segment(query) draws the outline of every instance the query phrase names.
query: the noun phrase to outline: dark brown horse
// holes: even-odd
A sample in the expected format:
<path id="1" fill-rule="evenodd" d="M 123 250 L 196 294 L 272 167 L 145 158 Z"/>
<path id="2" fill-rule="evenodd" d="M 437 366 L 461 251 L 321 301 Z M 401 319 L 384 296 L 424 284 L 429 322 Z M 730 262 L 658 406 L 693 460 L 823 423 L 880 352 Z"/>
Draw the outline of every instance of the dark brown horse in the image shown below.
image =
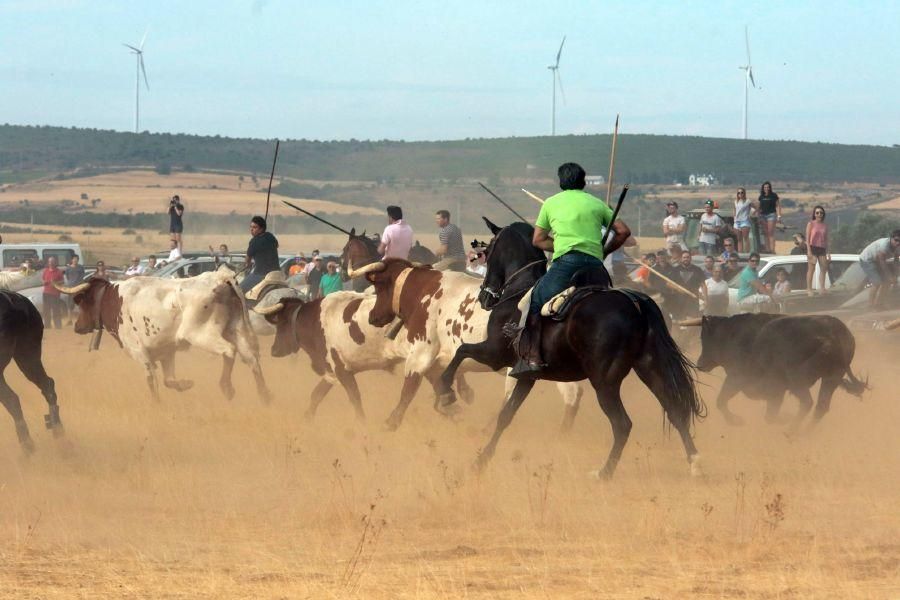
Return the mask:
<path id="1" fill-rule="evenodd" d="M 63 431 L 60 419 L 54 380 L 47 375 L 41 360 L 43 331 L 43 324 L 40 314 L 28 299 L 18 293 L 2 290 L 0 294 L 0 401 L 11 415 L 14 421 L 20 445 L 26 453 L 33 452 L 34 446 L 27 425 L 24 419 L 19 398 L 6 382 L 2 372 L 13 359 L 24 375 L 41 390 L 48 404 L 49 412 L 45 417 L 45 425 L 58 436 Z"/>
<path id="2" fill-rule="evenodd" d="M 619 396 L 622 381 L 632 369 L 658 399 L 670 421 L 680 434 L 693 473 L 699 473 L 698 453 L 690 434 L 690 422 L 705 415 L 705 407 L 696 390 L 693 367 L 671 337 L 659 308 L 648 296 L 636 292 L 611 289 L 592 294 L 577 302 L 563 321 L 544 319 L 541 353 L 547 364 L 539 378 L 554 381 L 577 381 L 588 379 L 595 390 L 600 406 L 612 423 L 614 442 L 605 465 L 597 474 L 603 477 L 612 477 L 633 425 Z M 531 244 L 532 227 L 522 222 L 501 229 L 489 223 L 495 235 L 487 249 L 487 271 L 479 298 L 482 308 L 491 311 L 487 340 L 479 344 L 463 344 L 442 378 L 444 382 L 452 381 L 452 370 L 466 357 L 488 365 L 509 360 L 509 340 L 502 333 L 503 324 L 518 317 L 517 302 L 544 272 L 544 254 Z M 491 458 L 501 435 L 535 384 L 534 380 L 520 379 L 500 413 L 494 433 L 479 457 L 478 466 L 483 467 Z"/>
<path id="3" fill-rule="evenodd" d="M 341 276 L 344 281 L 351 281 L 350 272 L 354 269 L 358 269 L 382 259 L 378 249 L 379 242 L 376 236 L 369 237 L 364 230 L 360 235 L 355 234 L 355 227 L 349 231 L 349 239 L 342 250 L 340 264 Z M 434 264 L 437 260 L 436 254 L 418 242 L 410 249 L 409 261 L 416 264 Z M 371 284 L 364 278 L 352 279 L 354 291 L 361 292 Z"/>

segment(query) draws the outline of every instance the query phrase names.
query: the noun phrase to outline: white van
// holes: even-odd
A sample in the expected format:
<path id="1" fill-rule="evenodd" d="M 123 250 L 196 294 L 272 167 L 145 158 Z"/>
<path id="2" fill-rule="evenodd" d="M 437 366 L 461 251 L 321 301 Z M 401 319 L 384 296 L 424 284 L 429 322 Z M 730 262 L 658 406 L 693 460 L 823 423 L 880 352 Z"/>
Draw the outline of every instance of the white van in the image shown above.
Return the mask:
<path id="1" fill-rule="evenodd" d="M 26 260 L 31 259 L 34 267 L 44 266 L 47 260 L 52 256 L 56 257 L 59 265 L 64 267 L 71 260 L 72 256 L 78 256 L 80 263 L 84 262 L 79 243 L 19 243 L 17 244 L 0 244 L 0 270 L 19 269 Z"/>

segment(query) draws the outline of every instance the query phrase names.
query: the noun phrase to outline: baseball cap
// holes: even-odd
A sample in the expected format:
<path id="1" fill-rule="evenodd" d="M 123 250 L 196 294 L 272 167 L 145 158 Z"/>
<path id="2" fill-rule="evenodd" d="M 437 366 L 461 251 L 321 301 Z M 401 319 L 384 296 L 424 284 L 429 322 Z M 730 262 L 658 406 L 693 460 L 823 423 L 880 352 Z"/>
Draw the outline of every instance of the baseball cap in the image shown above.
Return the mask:
<path id="1" fill-rule="evenodd" d="M 666 206 L 671 206 L 677 208 L 678 208 L 678 206 L 677 202 L 673 201 L 671 201 L 667 203 Z"/>
<path id="2" fill-rule="evenodd" d="M 708 199 L 705 203 L 706 206 L 715 206 L 715 204 L 712 199 Z"/>

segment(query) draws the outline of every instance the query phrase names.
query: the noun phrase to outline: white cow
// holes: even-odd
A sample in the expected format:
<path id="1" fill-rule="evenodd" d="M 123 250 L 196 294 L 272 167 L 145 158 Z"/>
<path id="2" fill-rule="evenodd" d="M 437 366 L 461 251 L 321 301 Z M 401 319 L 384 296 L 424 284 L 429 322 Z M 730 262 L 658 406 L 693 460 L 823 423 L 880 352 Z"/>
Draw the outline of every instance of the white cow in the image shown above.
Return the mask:
<path id="1" fill-rule="evenodd" d="M 192 381 L 175 379 L 174 360 L 176 350 L 188 346 L 194 346 L 223 357 L 223 368 L 219 385 L 229 400 L 235 395 L 231 377 L 236 354 L 251 367 L 261 399 L 268 403 L 270 394 L 262 375 L 258 355 L 258 341 L 250 326 L 246 307 L 240 290 L 232 274 L 225 271 L 215 271 L 184 279 L 161 279 L 153 277 L 136 277 L 120 282 L 111 283 L 101 279 L 94 279 L 70 288 L 59 286 L 60 291 L 74 295 L 74 301 L 81 308 L 74 330 L 80 334 L 94 333 L 91 348 L 98 349 L 102 330 L 108 331 L 128 354 L 145 367 L 149 386 L 154 398 L 158 400 L 158 388 L 155 375 L 155 362 L 161 363 L 166 387 L 182 391 L 192 387 Z"/>

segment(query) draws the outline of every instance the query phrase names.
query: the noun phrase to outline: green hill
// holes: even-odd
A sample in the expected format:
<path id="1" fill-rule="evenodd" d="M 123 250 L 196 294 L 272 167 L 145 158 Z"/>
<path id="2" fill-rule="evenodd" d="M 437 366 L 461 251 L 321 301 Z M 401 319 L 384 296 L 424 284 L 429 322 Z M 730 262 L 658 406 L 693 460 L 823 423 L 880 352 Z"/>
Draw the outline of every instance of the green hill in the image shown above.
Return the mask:
<path id="1" fill-rule="evenodd" d="M 458 140 L 433 142 L 286 140 L 281 145 L 278 174 L 306 179 L 383 181 L 550 178 L 559 164 L 569 160 L 582 163 L 591 174 L 607 173 L 611 135 L 586 135 L 576 136 Z M 722 184 L 762 180 L 831 182 L 860 181 L 892 183 L 900 181 L 900 147 L 861 146 L 817 143 L 644 135 L 619 135 L 616 181 L 638 183 L 669 183 L 686 180 L 689 173 L 713 173 Z M 88 129 L 2 125 L 0 129 L 0 183 L 31 179 L 65 171 L 120 166 L 153 166 L 159 169 L 219 169 L 264 174 L 270 170 L 274 142 L 266 140 L 172 134 L 138 134 Z"/>

